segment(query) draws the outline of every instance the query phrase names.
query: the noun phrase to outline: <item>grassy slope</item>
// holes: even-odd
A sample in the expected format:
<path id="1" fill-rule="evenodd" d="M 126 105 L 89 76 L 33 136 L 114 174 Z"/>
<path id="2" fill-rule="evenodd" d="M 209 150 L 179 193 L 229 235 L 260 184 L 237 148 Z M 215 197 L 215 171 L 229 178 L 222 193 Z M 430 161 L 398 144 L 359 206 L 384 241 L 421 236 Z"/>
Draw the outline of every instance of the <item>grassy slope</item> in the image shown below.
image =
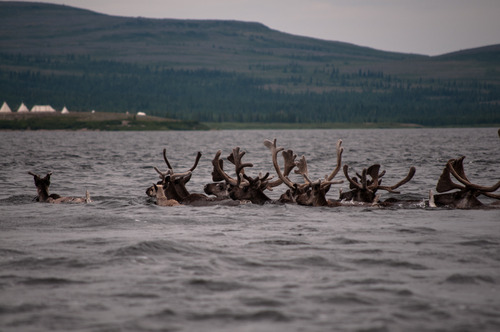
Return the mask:
<path id="1" fill-rule="evenodd" d="M 305 92 L 344 92 L 349 89 L 329 77 L 335 70 L 338 76 L 362 73 L 383 73 L 385 77 L 391 76 L 400 80 L 412 80 L 412 87 L 435 88 L 437 82 L 451 80 L 459 82 L 475 81 L 500 87 L 500 48 L 496 46 L 458 52 L 436 57 L 380 51 L 350 44 L 295 36 L 272 30 L 258 23 L 227 21 L 179 20 L 163 20 L 109 16 L 65 6 L 14 2 L 0 2 L 0 45 L 3 53 L 30 55 L 45 55 L 53 61 L 63 61 L 68 56 L 87 56 L 93 60 L 124 62 L 157 68 L 192 69 L 205 68 L 240 74 L 260 79 L 265 83 L 263 87 L 290 93 Z M 34 67 L 20 67 L 12 62 L 0 66 L 6 70 L 27 70 L 40 71 L 45 74 L 85 74 L 85 67 L 80 69 L 38 65 Z M 360 91 L 360 87 L 354 87 L 352 91 Z M 294 75 L 302 80 L 293 80 Z"/>
<path id="2" fill-rule="evenodd" d="M 157 64 L 178 68 L 205 68 L 250 73 L 257 76 L 278 78 L 287 74 L 283 72 L 283 65 L 289 65 L 290 69 L 311 72 L 328 64 L 333 64 L 344 72 L 356 72 L 361 68 L 374 71 L 381 70 L 391 75 L 436 76 L 436 65 L 443 69 L 444 75 L 448 76 L 451 68 L 456 68 L 460 57 L 434 58 L 424 56 L 380 51 L 350 44 L 295 36 L 272 30 L 261 24 L 232 21 L 162 20 L 108 16 L 65 6 L 40 4 L 1 2 L 0 39 L 3 50 L 11 53 L 61 55 L 72 54 L 91 55 L 93 59 L 115 60 L 143 64 Z M 477 73 L 462 70 L 460 74 L 463 78 L 477 77 Z M 464 60 L 476 62 L 474 58 Z"/>

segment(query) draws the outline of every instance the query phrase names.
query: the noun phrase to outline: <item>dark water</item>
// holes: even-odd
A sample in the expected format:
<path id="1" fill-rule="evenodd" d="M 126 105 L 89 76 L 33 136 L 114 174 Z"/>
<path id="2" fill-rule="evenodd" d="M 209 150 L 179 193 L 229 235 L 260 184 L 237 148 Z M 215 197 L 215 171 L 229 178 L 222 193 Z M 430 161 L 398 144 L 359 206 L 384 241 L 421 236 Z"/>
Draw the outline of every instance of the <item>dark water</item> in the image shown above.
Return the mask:
<path id="1" fill-rule="evenodd" d="M 148 133 L 72 132 L 0 132 L 0 331 L 500 331 L 500 210 L 469 210 L 429 209 L 423 204 L 429 189 L 433 189 L 447 160 L 466 154 L 465 171 L 473 182 L 488 185 L 500 179 L 500 141 L 495 129 L 471 129 L 166 132 Z M 310 174 L 315 180 L 330 172 L 335 166 L 335 142 L 341 137 L 345 149 L 343 161 L 358 171 L 378 161 L 386 171 L 385 184 L 394 184 L 405 176 L 410 166 L 418 168 L 414 179 L 402 187 L 400 198 L 417 200 L 414 205 L 385 209 L 373 207 L 310 208 L 290 205 L 187 207 L 158 207 L 148 202 L 144 190 L 158 178 L 151 166 L 165 167 L 160 152 L 166 146 L 171 163 L 179 172 L 191 167 L 197 150 L 204 154 L 188 186 L 192 192 L 201 192 L 203 184 L 210 182 L 211 160 L 219 148 L 225 157 L 236 144 L 248 152 L 243 159 L 256 165 L 247 172 L 252 175 L 273 170 L 269 152 L 261 142 L 278 137 L 278 144 L 307 156 Z M 42 173 L 53 171 L 51 191 L 59 194 L 81 196 L 89 189 L 94 202 L 88 205 L 57 205 L 34 203 L 35 187 L 27 171 Z M 342 184 L 334 186 L 328 197 L 337 198 Z M 278 187 L 270 196 L 277 197 L 285 188 Z"/>

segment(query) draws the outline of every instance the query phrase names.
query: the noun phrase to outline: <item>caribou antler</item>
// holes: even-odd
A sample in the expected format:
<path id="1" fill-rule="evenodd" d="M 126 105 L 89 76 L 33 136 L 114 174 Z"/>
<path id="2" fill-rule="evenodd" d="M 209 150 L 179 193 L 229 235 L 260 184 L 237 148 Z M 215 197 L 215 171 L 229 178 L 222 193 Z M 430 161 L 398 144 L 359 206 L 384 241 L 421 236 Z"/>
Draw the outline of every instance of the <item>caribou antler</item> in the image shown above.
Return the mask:
<path id="1" fill-rule="evenodd" d="M 250 177 L 243 173 L 241 176 L 242 177 L 248 182 L 248 185 L 263 191 L 264 190 L 268 188 L 269 184 L 269 180 L 268 179 L 270 174 L 268 171 L 263 177 L 262 174 L 258 174 L 260 175 L 254 179 Z"/>
<path id="2" fill-rule="evenodd" d="M 484 205 L 477 198 L 480 194 L 495 199 L 500 199 L 500 195 L 491 193 L 500 188 L 500 181 L 493 185 L 488 187 L 474 184 L 469 180 L 465 174 L 463 163 L 465 156 L 455 159 L 450 159 L 446 164 L 436 186 L 436 190 L 442 194 L 432 196 L 434 202 L 434 206 L 441 206 L 445 205 L 454 206 L 458 208 L 475 208 Z M 451 174 L 456 180 L 461 183 L 456 183 L 452 181 Z M 459 190 L 448 193 L 444 193 L 455 189 Z M 433 203 L 430 199 L 430 204 Z"/>
<path id="3" fill-rule="evenodd" d="M 346 163 L 343 168 L 343 171 L 346 178 L 350 184 L 352 190 L 353 189 L 357 189 L 361 190 L 366 189 L 366 173 L 366 169 L 363 170 L 364 175 L 359 175 L 358 173 L 358 177 L 360 177 L 360 179 L 365 179 L 365 181 L 360 180 L 362 181 L 361 182 L 365 184 L 365 185 L 360 184 L 359 182 L 352 178 L 348 175 L 348 169 L 349 167 Z"/>
<path id="4" fill-rule="evenodd" d="M 466 157 L 462 157 L 458 159 L 452 159 L 447 163 L 446 167 L 453 176 L 461 183 L 467 188 L 479 191 L 482 193 L 490 193 L 495 191 L 500 188 L 500 181 L 492 186 L 488 187 L 474 184 L 469 181 L 465 175 L 463 168 L 463 159 Z"/>
<path id="5" fill-rule="evenodd" d="M 221 175 L 221 172 L 223 172 L 223 161 L 222 159 L 218 159 L 218 164 L 219 164 L 218 168 L 222 171 L 218 171 L 214 166 L 214 168 L 211 174 L 212 174 L 212 180 L 215 182 L 224 181 L 225 179 L 222 173 Z"/>
<path id="6" fill-rule="evenodd" d="M 242 163 L 242 157 L 246 154 L 245 150 L 240 152 L 240 148 L 236 146 L 233 150 L 232 154 L 227 157 L 228 160 L 235 165 L 235 170 L 236 174 L 238 177 L 238 185 L 240 184 L 242 177 L 244 173 L 244 168 L 249 167 L 253 167 L 253 163 Z"/>
<path id="7" fill-rule="evenodd" d="M 218 151 L 212 161 L 214 167 L 214 171 L 212 175 L 215 182 L 214 172 L 216 176 L 217 174 L 217 178 L 221 177 L 228 183 L 235 186 L 240 186 L 244 173 L 244 168 L 249 167 L 253 167 L 253 163 L 242 163 L 242 157 L 247 153 L 244 151 L 240 151 L 240 147 L 233 148 L 233 152 L 226 158 L 235 165 L 235 170 L 237 178 L 236 180 L 231 177 L 223 170 L 222 166 L 223 164 L 221 159 L 220 161 L 221 150 Z M 245 185 L 249 182 L 244 181 Z"/>
<path id="8" fill-rule="evenodd" d="M 341 167 L 341 158 L 343 151 L 343 147 L 341 147 L 342 141 L 340 138 L 337 142 L 336 146 L 337 156 L 337 163 L 336 167 L 328 177 L 326 177 L 327 182 L 328 181 L 331 181 L 337 174 L 339 171 Z"/>
<path id="9" fill-rule="evenodd" d="M 192 171 L 189 170 L 183 173 L 173 173 L 172 169 L 168 169 L 166 172 L 162 172 L 156 167 L 154 167 L 155 171 L 160 175 L 160 177 L 162 180 L 168 176 L 170 176 L 170 179 L 173 181 L 179 179 L 183 179 L 192 175 Z"/>
<path id="10" fill-rule="evenodd" d="M 462 190 L 466 189 L 466 187 L 455 183 L 451 180 L 450 171 L 448 167 L 448 164 L 454 160 L 449 160 L 446 166 L 445 166 L 436 186 L 436 191 L 440 193 L 446 192 L 455 189 Z"/>
<path id="11" fill-rule="evenodd" d="M 166 177 L 170 175 L 171 173 L 171 169 L 170 169 L 165 172 L 160 171 L 155 165 L 154 167 L 153 167 L 155 171 L 159 174 L 160 178 L 162 181 L 163 182 L 165 181 Z"/>
<path id="12" fill-rule="evenodd" d="M 299 174 L 303 176 L 306 185 L 310 185 L 313 183 L 312 182 L 309 177 L 308 172 L 307 162 L 305 158 L 305 156 L 302 156 L 300 160 L 297 163 L 297 165 L 298 169 L 296 170 L 295 171 L 296 174 Z"/>
<path id="13" fill-rule="evenodd" d="M 166 153 L 166 148 L 164 148 L 163 151 L 163 156 L 164 160 L 167 165 L 168 169 L 173 171 L 173 169 L 167 158 Z"/>
<path id="14" fill-rule="evenodd" d="M 380 173 L 379 172 L 380 168 L 380 164 L 374 164 L 367 169 L 366 172 L 365 178 L 366 178 L 366 174 L 370 176 L 372 180 L 370 181 L 369 181 L 365 179 L 367 187 L 368 186 L 370 190 L 374 190 L 378 189 L 382 181 L 382 178 L 385 174 L 385 170 Z"/>
<path id="15" fill-rule="evenodd" d="M 335 169 L 327 176 L 325 176 L 325 179 L 314 182 L 316 184 L 320 184 L 321 188 L 325 188 L 333 184 L 339 184 L 344 182 L 342 180 L 332 181 L 332 180 L 336 175 L 339 171 L 341 167 L 341 157 L 343 150 L 341 146 L 342 140 L 339 139 L 336 144 L 337 156 L 337 164 Z M 308 186 L 313 185 L 313 183 L 310 179 L 308 172 L 307 162 L 305 156 L 301 156 L 303 157 L 296 163 L 299 170 L 295 170 L 295 174 L 300 174 L 304 177 L 305 183 L 303 186 Z"/>
<path id="16" fill-rule="evenodd" d="M 236 173 L 237 179 L 230 177 L 222 168 L 222 164 L 220 160 L 221 151 L 219 150 L 212 161 L 214 168 L 214 173 L 224 179 L 226 183 L 232 185 L 228 189 L 230 197 L 235 200 L 248 200 L 255 204 L 263 204 L 271 200 L 271 199 L 262 192 L 268 187 L 270 177 L 268 172 L 264 175 L 260 174 L 254 178 L 247 176 L 243 170 L 247 167 L 253 167 L 253 163 L 242 163 L 242 157 L 246 154 L 237 146 L 228 157 L 229 161 L 234 164 Z"/>
<path id="17" fill-rule="evenodd" d="M 166 155 L 166 148 L 164 148 L 163 151 L 163 156 L 164 160 L 167 165 L 168 169 L 172 171 L 172 175 L 174 173 L 173 168 L 169 162 Z M 197 154 L 194 165 L 188 170 L 188 172 L 192 172 L 197 166 L 202 154 L 201 152 L 197 152 Z"/>
<path id="18" fill-rule="evenodd" d="M 348 165 L 344 165 L 343 171 L 346 178 L 349 182 L 351 191 L 347 193 L 341 193 L 341 199 L 352 199 L 371 203 L 378 199 L 375 195 L 379 189 L 394 193 L 399 193 L 394 190 L 411 180 L 414 175 L 416 170 L 415 167 L 411 167 L 406 177 L 395 185 L 391 186 L 381 186 L 382 178 L 385 174 L 385 170 L 379 173 L 380 168 L 380 164 L 374 164 L 367 169 L 363 169 L 362 174 L 355 173 L 360 178 L 359 183 L 356 178 L 351 178 L 348 173 Z M 370 176 L 371 180 L 367 179 L 367 176 Z"/>
<path id="19" fill-rule="evenodd" d="M 340 139 L 337 144 L 337 167 L 329 176 L 325 176 L 323 180 L 320 179 L 314 182 L 309 178 L 307 163 L 305 156 L 302 156 L 300 160 L 295 162 L 296 155 L 290 150 L 283 152 L 284 148 L 280 147 L 278 149 L 276 142 L 278 141 L 274 138 L 274 142 L 265 139 L 264 144 L 271 152 L 273 164 L 279 179 L 279 183 L 284 183 L 291 189 L 287 191 L 285 200 L 296 202 L 302 205 L 323 206 L 330 204 L 325 196 L 332 184 L 340 183 L 343 181 L 331 181 L 340 168 L 341 156 L 343 149 L 340 147 L 341 141 Z M 299 185 L 291 181 L 288 177 L 289 173 L 296 167 L 295 174 L 301 174 L 304 179 L 305 183 Z M 285 162 L 285 167 L 283 173 L 277 161 L 277 154 L 281 151 Z"/>
<path id="20" fill-rule="evenodd" d="M 238 181 L 230 177 L 227 173 L 223 171 L 222 166 L 222 160 L 219 159 L 222 152 L 220 149 L 216 154 L 212 162 L 214 168 L 214 172 L 215 172 L 221 177 L 229 184 L 236 186 L 238 185 Z"/>
<path id="21" fill-rule="evenodd" d="M 194 171 L 194 170 L 197 166 L 202 155 L 203 154 L 199 151 L 198 150 L 194 165 L 191 167 L 189 171 Z"/>
<path id="22" fill-rule="evenodd" d="M 282 173 L 284 177 L 288 177 L 290 173 L 296 166 L 295 160 L 297 156 L 298 155 L 294 154 L 292 150 L 288 150 L 284 151 L 283 149 L 282 154 L 284 161 L 284 169 L 283 173 Z M 268 183 L 267 189 L 272 190 L 272 188 L 282 184 L 283 183 L 284 183 L 282 179 L 278 177 L 279 178 L 272 182 Z M 268 142 L 272 144 L 270 141 L 266 141 Z M 279 164 L 277 167 L 278 167 L 279 170 Z M 276 165 L 274 165 L 275 167 L 276 169 Z"/>
<path id="23" fill-rule="evenodd" d="M 380 186 L 379 184 L 378 189 L 380 189 L 385 190 L 392 193 L 400 193 L 394 190 L 408 182 L 412 179 L 416 171 L 416 168 L 412 166 L 409 171 L 409 172 L 405 178 L 396 184 L 392 186 Z"/>
<path id="24" fill-rule="evenodd" d="M 276 143 L 277 143 L 276 137 L 273 142 L 267 140 L 263 141 L 265 146 L 270 149 L 272 156 L 273 165 L 275 169 L 278 176 L 279 180 L 290 188 L 295 189 L 296 187 L 292 181 L 287 177 L 288 175 L 295 166 L 294 160 L 296 157 L 290 149 L 286 155 L 286 158 L 284 153 L 285 163 L 285 172 L 282 172 L 277 160 L 277 154 L 285 149 L 282 147 L 277 147 Z M 293 167 L 292 167 L 291 163 L 293 162 Z"/>

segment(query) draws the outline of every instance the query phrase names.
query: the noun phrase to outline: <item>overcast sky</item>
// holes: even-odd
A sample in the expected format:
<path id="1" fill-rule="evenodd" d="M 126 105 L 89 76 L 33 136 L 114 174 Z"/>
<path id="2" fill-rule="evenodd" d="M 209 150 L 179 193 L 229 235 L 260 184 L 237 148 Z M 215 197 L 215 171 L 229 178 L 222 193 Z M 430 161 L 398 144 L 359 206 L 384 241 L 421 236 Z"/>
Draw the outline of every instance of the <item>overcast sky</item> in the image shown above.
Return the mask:
<path id="1" fill-rule="evenodd" d="M 476 47 L 500 43 L 500 0 L 50 0 L 36 0 L 40 2 L 56 3 L 87 9 L 106 14 L 137 17 L 193 19 L 224 19 L 259 22 L 273 29 L 297 35 L 351 43 L 387 51 L 436 55 Z"/>

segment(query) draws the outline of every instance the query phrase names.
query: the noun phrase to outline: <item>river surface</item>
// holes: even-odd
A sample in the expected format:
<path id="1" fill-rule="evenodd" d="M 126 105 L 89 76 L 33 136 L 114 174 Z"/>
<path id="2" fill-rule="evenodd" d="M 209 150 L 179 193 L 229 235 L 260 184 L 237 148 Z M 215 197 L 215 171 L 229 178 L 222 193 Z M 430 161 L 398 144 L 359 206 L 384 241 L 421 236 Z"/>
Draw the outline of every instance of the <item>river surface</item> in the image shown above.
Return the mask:
<path id="1" fill-rule="evenodd" d="M 462 210 L 425 207 L 429 190 L 434 188 L 447 160 L 465 155 L 465 172 L 472 182 L 489 186 L 500 179 L 500 142 L 496 129 L 319 130 L 172 132 L 0 132 L 0 331 L 416 331 L 500 331 L 500 209 Z M 385 171 L 384 184 L 391 185 L 405 177 L 411 165 L 417 168 L 416 177 L 400 188 L 400 196 L 382 192 L 382 198 L 397 197 L 415 203 L 388 208 L 357 206 L 324 208 L 277 204 L 197 207 L 158 207 L 148 200 L 144 190 L 159 179 L 152 166 L 166 169 L 162 156 L 164 147 L 175 170 L 180 172 L 192 167 L 197 150 L 204 154 L 187 187 L 192 192 L 202 192 L 203 184 L 211 182 L 211 159 L 220 148 L 225 158 L 236 145 L 247 152 L 243 160 L 255 164 L 246 173 L 254 176 L 261 172 L 274 174 L 270 153 L 262 141 L 276 137 L 279 145 L 307 157 L 311 177 L 317 180 L 332 171 L 336 162 L 335 142 L 342 138 L 344 147 L 343 162 L 358 172 L 374 163 L 380 163 Z M 51 192 L 82 197 L 88 189 L 93 200 L 90 204 L 46 204 L 34 202 L 36 190 L 28 170 L 43 175 L 52 170 Z M 337 199 L 339 187 L 348 190 L 345 183 L 333 186 L 327 197 Z M 286 189 L 280 185 L 269 196 L 276 198 Z"/>

